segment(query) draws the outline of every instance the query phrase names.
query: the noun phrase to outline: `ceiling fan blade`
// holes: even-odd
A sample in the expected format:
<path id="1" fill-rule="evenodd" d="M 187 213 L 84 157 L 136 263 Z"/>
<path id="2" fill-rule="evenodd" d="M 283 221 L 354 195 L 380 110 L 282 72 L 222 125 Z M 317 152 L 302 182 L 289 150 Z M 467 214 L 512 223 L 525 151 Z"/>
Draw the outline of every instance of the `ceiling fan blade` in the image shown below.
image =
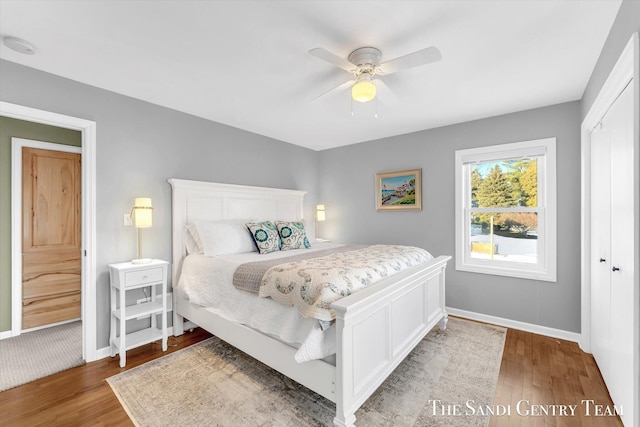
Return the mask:
<path id="1" fill-rule="evenodd" d="M 339 92 L 347 88 L 352 86 L 356 81 L 355 78 L 354 80 L 350 80 L 343 83 L 318 96 L 310 101 L 311 103 L 315 103 L 329 95 L 335 93 Z"/>
<path id="2" fill-rule="evenodd" d="M 315 48 L 310 50 L 309 49 L 309 54 L 332 64 L 346 71 L 351 72 L 358 67 L 345 59 L 323 48 Z"/>
<path id="3" fill-rule="evenodd" d="M 398 97 L 389 87 L 383 80 L 379 79 L 375 79 L 374 81 L 376 85 L 377 89 L 376 95 L 379 100 L 383 105 L 387 106 L 391 106 L 395 105 L 398 101 Z"/>
<path id="4" fill-rule="evenodd" d="M 395 73 L 406 69 L 415 67 L 438 61 L 442 58 L 440 51 L 435 47 L 429 47 L 394 59 L 383 63 L 380 66 L 381 74 L 387 75 Z"/>

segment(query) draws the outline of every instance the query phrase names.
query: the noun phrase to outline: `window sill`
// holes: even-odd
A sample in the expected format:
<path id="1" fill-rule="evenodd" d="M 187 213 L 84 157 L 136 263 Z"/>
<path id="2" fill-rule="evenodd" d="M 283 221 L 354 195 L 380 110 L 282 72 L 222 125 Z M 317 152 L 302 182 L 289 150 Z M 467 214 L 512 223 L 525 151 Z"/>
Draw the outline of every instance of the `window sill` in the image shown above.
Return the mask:
<path id="1" fill-rule="evenodd" d="M 484 274 L 504 276 L 515 278 L 519 278 L 532 280 L 552 282 L 557 282 L 557 275 L 554 273 L 550 273 L 542 271 L 528 271 L 517 268 L 510 268 L 491 266 L 484 266 L 456 263 L 456 270 L 460 271 Z"/>

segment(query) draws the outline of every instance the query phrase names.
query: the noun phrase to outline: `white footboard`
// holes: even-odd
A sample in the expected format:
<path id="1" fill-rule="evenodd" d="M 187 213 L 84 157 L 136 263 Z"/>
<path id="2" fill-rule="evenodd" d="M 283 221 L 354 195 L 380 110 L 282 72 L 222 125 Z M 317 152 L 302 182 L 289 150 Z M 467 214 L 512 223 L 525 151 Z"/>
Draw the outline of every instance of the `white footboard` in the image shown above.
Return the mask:
<path id="1" fill-rule="evenodd" d="M 413 268 L 362 290 L 333 304 L 337 317 L 337 356 L 335 392 L 337 409 L 334 426 L 353 426 L 355 422 L 355 412 L 437 323 L 442 329 L 446 328 L 447 314 L 445 308 L 445 268 L 450 256 L 440 256 L 425 268 Z"/>

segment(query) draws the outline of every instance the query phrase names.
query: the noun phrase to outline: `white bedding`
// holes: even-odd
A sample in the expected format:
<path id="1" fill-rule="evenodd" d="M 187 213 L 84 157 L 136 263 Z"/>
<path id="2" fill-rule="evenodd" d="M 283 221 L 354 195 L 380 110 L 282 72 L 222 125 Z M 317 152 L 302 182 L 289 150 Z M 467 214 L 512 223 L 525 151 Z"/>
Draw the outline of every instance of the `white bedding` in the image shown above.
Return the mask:
<path id="1" fill-rule="evenodd" d="M 316 242 L 312 248 L 284 251 L 278 251 L 261 255 L 256 252 L 208 257 L 202 254 L 193 254 L 185 257 L 178 286 L 191 302 L 204 307 L 229 320 L 245 325 L 276 338 L 297 348 L 296 359 L 299 362 L 316 359 L 320 359 L 335 353 L 335 326 L 323 332 L 320 328 L 318 320 L 302 316 L 294 306 L 284 306 L 275 302 L 268 298 L 261 298 L 253 293 L 236 289 L 232 284 L 233 274 L 236 268 L 243 263 L 270 259 L 283 258 L 302 253 L 341 246 L 336 244 Z"/>

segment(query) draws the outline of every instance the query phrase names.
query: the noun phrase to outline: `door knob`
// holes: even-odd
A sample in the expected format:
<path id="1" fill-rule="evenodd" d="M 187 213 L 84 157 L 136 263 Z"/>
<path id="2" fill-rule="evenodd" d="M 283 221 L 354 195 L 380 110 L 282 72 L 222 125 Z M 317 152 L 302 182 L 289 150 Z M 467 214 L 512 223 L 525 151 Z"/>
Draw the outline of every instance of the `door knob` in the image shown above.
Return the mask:
<path id="1" fill-rule="evenodd" d="M 619 271 L 621 269 L 619 268 L 614 266 L 612 269 L 613 272 Z"/>
<path id="2" fill-rule="evenodd" d="M 602 258 L 601 259 L 600 257 L 599 262 L 602 263 L 606 262 L 606 259 Z"/>

